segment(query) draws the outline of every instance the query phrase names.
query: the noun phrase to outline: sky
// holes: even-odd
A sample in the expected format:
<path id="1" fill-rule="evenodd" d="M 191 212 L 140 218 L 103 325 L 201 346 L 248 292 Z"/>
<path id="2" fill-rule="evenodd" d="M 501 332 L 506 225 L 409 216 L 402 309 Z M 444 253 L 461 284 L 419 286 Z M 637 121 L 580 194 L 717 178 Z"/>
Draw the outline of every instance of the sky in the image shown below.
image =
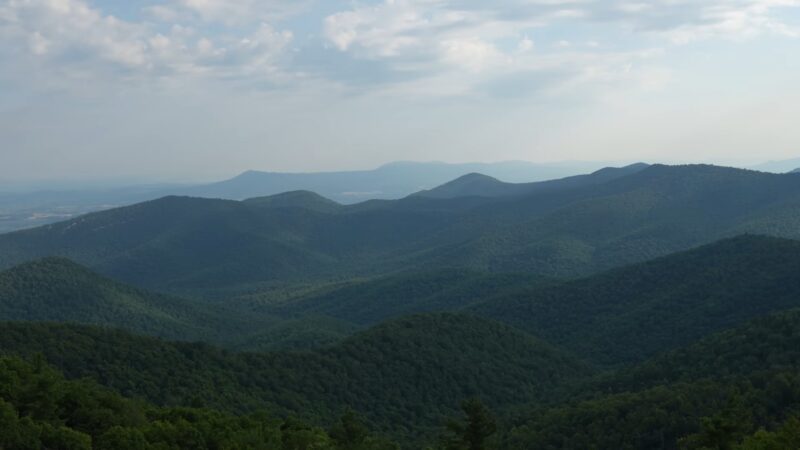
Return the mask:
<path id="1" fill-rule="evenodd" d="M 44 180 L 101 180 L 198 181 L 224 178 L 245 170 L 308 171 L 370 168 L 395 160 L 464 162 L 514 160 L 538 161 L 614 161 L 743 163 L 800 157 L 800 0 L 353 0 L 0 0 L 0 184 Z"/>

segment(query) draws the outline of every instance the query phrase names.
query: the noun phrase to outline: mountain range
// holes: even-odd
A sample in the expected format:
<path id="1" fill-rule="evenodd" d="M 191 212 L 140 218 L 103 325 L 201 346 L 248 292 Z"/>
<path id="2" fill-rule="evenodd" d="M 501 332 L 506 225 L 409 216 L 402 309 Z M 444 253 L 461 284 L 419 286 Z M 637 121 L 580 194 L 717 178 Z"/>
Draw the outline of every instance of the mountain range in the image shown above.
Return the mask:
<path id="1" fill-rule="evenodd" d="M 23 264 L 0 273 L 0 320 L 29 322 L 35 321 L 76 323 L 123 329 L 142 334 L 179 340 L 192 341 L 204 340 L 219 343 L 255 332 L 273 323 L 264 315 L 256 318 L 223 307 L 156 293 L 114 281 L 94 273 L 84 267 L 63 258 L 51 257 Z"/>
<path id="2" fill-rule="evenodd" d="M 345 404 L 363 414 L 372 426 L 415 447 L 417 441 L 431 438 L 441 418 L 451 414 L 459 398 L 481 395 L 501 414 L 504 448 L 582 448 L 593 442 L 596 448 L 678 448 L 678 442 L 689 439 L 724 439 L 732 443 L 763 427 L 776 428 L 800 403 L 797 357 L 800 311 L 792 309 L 744 321 L 738 326 L 710 334 L 689 345 L 612 372 L 599 372 L 567 353 L 513 328 L 466 315 L 440 314 L 412 316 L 383 324 L 329 348 L 312 352 L 277 352 L 262 354 L 232 354 L 204 344 L 172 343 L 111 330 L 72 325 L 40 324 L 0 324 L 0 346 L 6 353 L 27 356 L 39 354 L 71 378 L 89 377 L 123 394 L 147 399 L 161 405 L 205 405 L 236 413 L 262 408 L 299 414 L 311 421 L 326 423 Z M 710 424 L 725 420 L 727 430 L 722 434 Z"/>
<path id="3" fill-rule="evenodd" d="M 322 347 L 342 341 L 360 330 L 419 313 L 466 313 L 507 324 L 544 339 L 597 366 L 615 366 L 640 362 L 658 353 L 678 348 L 702 337 L 776 311 L 800 307 L 800 283 L 795 275 L 800 268 L 800 241 L 757 236 L 740 236 L 677 254 L 619 268 L 581 279 L 565 281 L 523 274 L 492 274 L 454 269 L 393 275 L 326 286 L 280 300 L 259 293 L 232 298 L 221 304 L 165 296 L 111 281 L 67 260 L 51 258 L 22 265 L 0 273 L 0 320 L 25 321 L 53 321 L 116 327 L 143 334 L 187 341 L 202 340 L 237 349 L 281 349 Z"/>
<path id="4" fill-rule="evenodd" d="M 750 167 L 754 170 L 776 173 L 786 173 L 800 167 L 800 158 L 793 158 L 791 159 L 770 161 Z"/>
<path id="5" fill-rule="evenodd" d="M 289 191 L 311 191 L 341 203 L 350 204 L 372 199 L 398 199 L 418 191 L 432 188 L 464 175 L 477 172 L 509 182 L 526 182 L 541 181 L 573 175 L 600 168 L 603 164 L 578 162 L 572 163 L 538 164 L 520 161 L 512 162 L 452 164 L 433 162 L 393 162 L 373 170 L 308 173 L 288 173 L 249 171 L 229 180 L 216 183 L 188 188 L 172 194 L 201 197 L 240 200 L 253 197 L 273 195 Z"/>
<path id="6" fill-rule="evenodd" d="M 244 200 L 170 196 L 86 215 L 42 227 L 0 235 L 0 448 L 144 448 L 255 448 L 348 450 L 453 449 L 785 449 L 800 447 L 800 384 L 798 351 L 800 341 L 800 177 L 705 165 L 673 166 L 640 164 L 541 182 L 508 182 L 473 172 L 399 199 L 345 204 L 303 188 Z"/>
<path id="7" fill-rule="evenodd" d="M 431 198 L 419 194 L 395 201 L 374 201 L 348 206 L 334 204 L 311 193 L 283 194 L 277 197 L 240 201 L 171 197 L 93 214 L 36 229 L 0 235 L 0 266 L 5 267 L 45 256 L 64 256 L 108 276 L 143 287 L 216 299 L 276 285 L 320 283 L 335 279 L 398 273 L 412 267 L 427 270 L 457 268 L 493 272 L 525 272 L 548 276 L 580 276 L 653 258 L 747 232 L 792 238 L 800 236 L 800 178 L 713 166 L 666 166 L 656 165 L 604 170 L 580 177 L 525 186 L 528 193 L 478 197 L 469 190 L 461 195 L 448 187 L 449 198 Z"/>
<path id="8" fill-rule="evenodd" d="M 429 189 L 465 174 L 478 171 L 511 182 L 538 181 L 578 174 L 601 167 L 600 163 L 563 163 L 541 164 L 518 162 L 458 164 L 410 162 L 395 162 L 370 170 L 336 172 L 294 173 L 247 171 L 233 178 L 219 182 L 193 185 L 168 184 L 122 187 L 20 191 L 0 192 L 0 232 L 14 231 L 60 221 L 88 213 L 132 204 L 171 195 L 240 200 L 248 198 L 269 196 L 291 191 L 313 191 L 323 196 L 345 204 L 355 203 L 371 199 L 398 199 L 423 189 Z"/>

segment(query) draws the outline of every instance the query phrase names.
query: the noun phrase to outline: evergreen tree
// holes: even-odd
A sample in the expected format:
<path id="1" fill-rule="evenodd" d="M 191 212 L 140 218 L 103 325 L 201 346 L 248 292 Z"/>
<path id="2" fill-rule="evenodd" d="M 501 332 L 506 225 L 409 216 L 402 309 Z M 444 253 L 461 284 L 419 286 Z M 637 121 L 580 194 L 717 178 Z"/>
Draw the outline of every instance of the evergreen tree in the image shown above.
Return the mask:
<path id="1" fill-rule="evenodd" d="M 359 448 L 369 436 L 369 430 L 352 409 L 348 408 L 343 414 L 336 425 L 330 430 L 329 434 L 336 444 L 339 449 L 346 450 L 353 450 Z"/>
<path id="2" fill-rule="evenodd" d="M 497 431 L 496 421 L 486 406 L 477 398 L 463 401 L 461 408 L 465 416 L 464 422 L 454 421 L 450 421 L 447 425 L 448 434 L 443 438 L 442 447 L 447 450 L 485 450 L 489 448 L 487 442 L 490 437 Z"/>

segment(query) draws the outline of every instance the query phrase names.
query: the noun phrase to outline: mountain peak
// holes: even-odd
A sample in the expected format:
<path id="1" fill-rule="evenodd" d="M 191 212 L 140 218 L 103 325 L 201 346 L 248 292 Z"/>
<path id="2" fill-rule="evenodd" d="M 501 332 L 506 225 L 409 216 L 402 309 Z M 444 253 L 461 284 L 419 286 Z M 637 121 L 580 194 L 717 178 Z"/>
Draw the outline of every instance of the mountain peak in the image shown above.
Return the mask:
<path id="1" fill-rule="evenodd" d="M 414 194 L 416 196 L 430 198 L 442 199 L 460 197 L 491 197 L 496 196 L 499 190 L 505 190 L 506 187 L 515 185 L 506 183 L 487 175 L 472 172 L 459 177 L 449 182 L 435 188 Z"/>
<path id="2" fill-rule="evenodd" d="M 254 206 L 276 208 L 300 208 L 312 210 L 320 212 L 332 212 L 342 208 L 340 204 L 311 191 L 303 190 L 297 190 L 269 196 L 259 197 L 244 200 L 244 203 Z"/>

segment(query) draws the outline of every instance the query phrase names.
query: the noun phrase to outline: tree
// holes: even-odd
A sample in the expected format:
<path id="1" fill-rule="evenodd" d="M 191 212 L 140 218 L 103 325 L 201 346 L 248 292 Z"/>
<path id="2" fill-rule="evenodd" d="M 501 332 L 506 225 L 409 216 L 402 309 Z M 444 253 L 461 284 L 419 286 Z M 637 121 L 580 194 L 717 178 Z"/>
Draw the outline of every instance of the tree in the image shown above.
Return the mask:
<path id="1" fill-rule="evenodd" d="M 339 422 L 330 430 L 329 434 L 336 444 L 338 448 L 345 450 L 357 449 L 369 436 L 369 430 L 352 409 L 348 408 L 340 418 Z"/>
<path id="2" fill-rule="evenodd" d="M 464 422 L 454 421 L 450 421 L 447 425 L 448 434 L 443 439 L 442 446 L 447 450 L 484 450 L 488 448 L 487 441 L 497 430 L 496 421 L 486 406 L 477 398 L 463 401 L 461 408 L 465 416 Z"/>

